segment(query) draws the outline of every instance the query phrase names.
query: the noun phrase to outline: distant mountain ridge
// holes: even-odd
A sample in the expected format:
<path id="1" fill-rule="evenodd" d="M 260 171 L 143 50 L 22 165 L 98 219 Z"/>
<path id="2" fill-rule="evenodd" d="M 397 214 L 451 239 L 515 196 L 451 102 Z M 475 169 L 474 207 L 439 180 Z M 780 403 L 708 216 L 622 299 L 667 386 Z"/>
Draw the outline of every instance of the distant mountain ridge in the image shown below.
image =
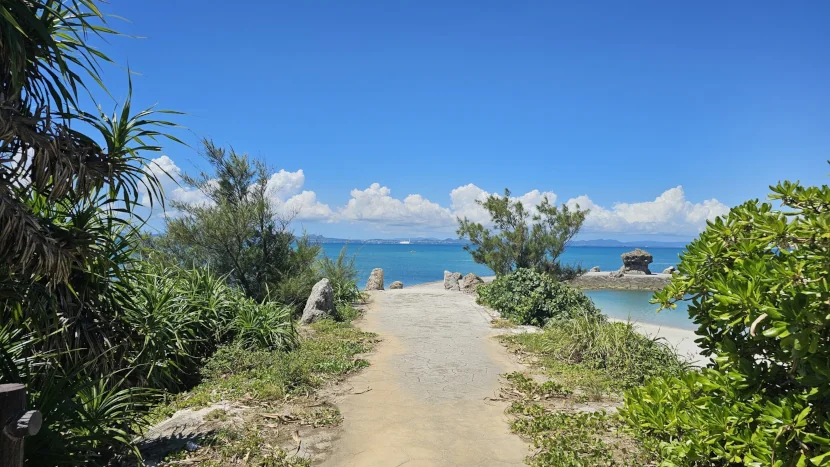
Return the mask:
<path id="1" fill-rule="evenodd" d="M 639 240 L 635 241 L 621 241 L 610 239 L 597 239 L 595 240 L 579 240 L 570 242 L 568 246 L 581 247 L 627 247 L 634 248 L 638 247 L 643 248 L 684 248 L 689 242 L 667 241 Z"/>
<path id="2" fill-rule="evenodd" d="M 340 243 L 363 244 L 399 244 L 403 241 L 410 241 L 410 244 L 434 244 L 463 245 L 467 243 L 463 240 L 449 238 L 441 239 L 429 237 L 381 239 L 355 239 L 333 238 L 327 237 L 320 235 L 309 235 L 309 239 L 318 243 Z M 610 239 L 597 239 L 595 240 L 583 240 L 571 241 L 568 246 L 575 247 L 615 247 L 634 248 L 638 247 L 643 248 L 682 248 L 686 246 L 687 242 L 654 241 L 650 240 L 628 241 L 621 241 Z"/>

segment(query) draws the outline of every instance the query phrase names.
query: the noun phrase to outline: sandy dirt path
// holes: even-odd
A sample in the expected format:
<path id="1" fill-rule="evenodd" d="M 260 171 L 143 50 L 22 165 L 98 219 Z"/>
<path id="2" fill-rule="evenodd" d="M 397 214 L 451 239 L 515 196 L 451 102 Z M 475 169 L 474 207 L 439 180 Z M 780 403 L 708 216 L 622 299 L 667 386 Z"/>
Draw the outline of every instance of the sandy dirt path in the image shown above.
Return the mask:
<path id="1" fill-rule="evenodd" d="M 487 400 L 498 393 L 500 373 L 523 369 L 511 360 L 503 348 L 491 337 L 494 333 L 486 313 L 465 293 L 445 291 L 440 283 L 373 293 L 372 302 L 360 327 L 379 334 L 383 341 L 369 358 L 371 366 L 348 381 L 354 392 L 335 401 L 344 416 L 341 436 L 321 465 L 362 467 L 383 466 L 520 466 L 529 453 L 527 445 L 517 436 L 510 433 L 505 411 L 506 403 Z"/>

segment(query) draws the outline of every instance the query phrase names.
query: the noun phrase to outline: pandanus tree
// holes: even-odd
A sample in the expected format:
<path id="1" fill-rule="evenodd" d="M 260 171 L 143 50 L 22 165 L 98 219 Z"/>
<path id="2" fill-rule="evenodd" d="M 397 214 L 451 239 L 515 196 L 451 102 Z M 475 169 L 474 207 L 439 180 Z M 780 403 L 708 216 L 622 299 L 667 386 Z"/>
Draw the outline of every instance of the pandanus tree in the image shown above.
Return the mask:
<path id="1" fill-rule="evenodd" d="M 131 104 L 132 82 L 127 99 L 110 114 L 104 113 L 94 97 L 107 95 L 99 66 L 111 60 L 90 45 L 90 37 L 118 34 L 109 28 L 96 0 L 0 0 L 0 382 L 25 381 L 48 425 L 26 448 L 53 456 L 29 461 L 46 465 L 90 461 L 85 457 L 110 445 L 127 442 L 126 426 L 131 422 L 124 410 L 136 401 L 124 374 L 115 374 L 123 342 L 138 338 L 119 326 L 119 311 L 130 305 L 131 267 L 137 235 L 135 227 L 143 221 L 135 213 L 145 193 L 152 202 L 162 202 L 159 182 L 148 169 L 148 155 L 161 150 L 159 141 L 176 138 L 162 132 L 174 124 L 157 116 L 168 112 L 151 109 L 134 112 Z M 104 418 L 123 417 L 123 422 L 109 423 Z M 37 451 L 37 444 L 49 445 L 48 449 Z M 87 426 L 74 431 L 82 422 Z"/>

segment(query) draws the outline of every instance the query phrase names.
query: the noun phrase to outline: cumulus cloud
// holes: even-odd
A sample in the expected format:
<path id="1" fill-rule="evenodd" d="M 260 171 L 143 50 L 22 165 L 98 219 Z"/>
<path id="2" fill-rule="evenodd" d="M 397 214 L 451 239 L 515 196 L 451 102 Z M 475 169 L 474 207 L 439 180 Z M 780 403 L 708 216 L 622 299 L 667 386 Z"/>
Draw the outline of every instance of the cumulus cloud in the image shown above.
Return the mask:
<path id="1" fill-rule="evenodd" d="M 346 204 L 333 208 L 319 201 L 316 192 L 303 189 L 306 183 L 304 170 L 292 172 L 283 169 L 272 174 L 268 181 L 268 195 L 280 215 L 295 215 L 295 219 L 319 222 L 346 222 L 366 223 L 381 231 L 406 227 L 409 231 L 446 233 L 455 230 L 457 216 L 489 225 L 490 215 L 476 202 L 485 200 L 491 193 L 471 183 L 453 189 L 449 194 L 450 207 L 445 207 L 418 194 L 410 194 L 403 198 L 396 198 L 389 187 L 374 183 L 364 189 L 353 189 Z M 695 203 L 687 200 L 682 185 L 665 191 L 653 200 L 641 202 L 619 202 L 609 207 L 599 206 L 587 194 L 566 200 L 565 204 L 591 210 L 582 231 L 595 233 L 695 235 L 705 227 L 706 221 L 727 213 L 729 208 L 715 198 Z M 162 156 L 153 160 L 150 168 L 159 178 L 168 200 L 190 203 L 210 203 L 209 199 L 198 190 L 180 185 L 182 171 L 169 156 Z M 511 198 L 520 202 L 532 213 L 545 196 L 554 204 L 558 198 L 555 192 L 535 189 Z M 145 195 L 145 203 L 150 199 Z"/>
<path id="2" fill-rule="evenodd" d="M 351 198 L 338 214 L 339 219 L 356 222 L 367 222 L 377 224 L 383 224 L 395 227 L 402 226 L 418 226 L 438 228 L 446 228 L 455 224 L 455 218 L 449 209 L 443 207 L 417 194 L 411 194 L 402 200 L 392 197 L 390 188 L 374 183 L 364 190 L 352 189 Z"/>
<path id="3" fill-rule="evenodd" d="M 163 192 L 167 201 L 175 201 L 194 204 L 205 204 L 210 202 L 209 198 L 203 193 L 200 190 L 185 186 L 182 182 L 182 171 L 168 155 L 163 155 L 159 157 L 151 160 L 148 169 L 159 181 Z M 145 192 L 142 201 L 143 204 L 148 205 L 150 200 L 149 193 Z"/>
<path id="4" fill-rule="evenodd" d="M 654 200 L 635 203 L 616 203 L 609 209 L 597 205 L 586 195 L 569 199 L 566 203 L 570 208 L 578 204 L 582 208 L 591 210 L 584 227 L 584 231 L 616 233 L 671 234 L 693 235 L 701 231 L 705 226 L 706 221 L 728 213 L 729 207 L 715 199 L 706 200 L 699 203 L 693 203 L 687 200 L 682 186 L 677 186 L 664 192 Z"/>

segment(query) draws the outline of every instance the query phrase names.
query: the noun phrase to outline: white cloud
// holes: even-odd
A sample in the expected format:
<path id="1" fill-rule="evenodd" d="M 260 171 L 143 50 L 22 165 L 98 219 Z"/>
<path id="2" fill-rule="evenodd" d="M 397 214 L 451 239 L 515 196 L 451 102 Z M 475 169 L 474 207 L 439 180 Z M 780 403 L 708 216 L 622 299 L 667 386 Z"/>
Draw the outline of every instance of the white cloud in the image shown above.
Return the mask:
<path id="1" fill-rule="evenodd" d="M 268 195 L 279 214 L 294 215 L 297 220 L 322 220 L 331 219 L 333 213 L 328 205 L 317 202 L 315 193 L 311 191 L 301 191 L 305 181 L 303 170 L 292 172 L 281 170 L 271 175 L 267 183 Z M 169 156 L 164 155 L 152 160 L 149 169 L 159 179 L 166 199 L 190 204 L 203 203 L 211 203 L 210 199 L 199 190 L 185 186 L 182 182 L 182 171 Z M 149 195 L 145 192 L 142 201 L 146 206 L 149 202 Z M 177 213 L 168 209 L 168 215 L 176 215 Z"/>
<path id="2" fill-rule="evenodd" d="M 582 208 L 591 210 L 583 230 L 594 232 L 691 235 L 699 233 L 705 226 L 706 221 L 728 213 L 729 207 L 715 199 L 706 200 L 700 203 L 693 203 L 687 200 L 682 186 L 678 186 L 665 191 L 653 201 L 634 203 L 617 203 L 610 209 L 597 205 L 586 195 L 570 199 L 565 203 L 571 208 L 577 204 Z"/>
<path id="3" fill-rule="evenodd" d="M 315 192 L 303 189 L 306 181 L 303 169 L 292 172 L 283 169 L 272 174 L 268 181 L 268 194 L 278 212 L 283 215 L 296 215 L 295 219 L 320 222 L 337 222 L 344 221 L 369 224 L 380 231 L 388 231 L 403 227 L 416 232 L 450 232 L 455 230 L 457 217 L 490 224 L 489 214 L 476 202 L 484 200 L 492 194 L 471 183 L 453 189 L 449 194 L 450 207 L 444 207 L 418 194 L 409 194 L 404 199 L 394 198 L 389 187 L 374 183 L 364 189 L 353 189 L 345 205 L 333 208 L 319 201 Z M 682 185 L 667 190 L 651 201 L 627 203 L 619 202 L 608 208 L 597 204 L 587 195 L 571 198 L 565 204 L 591 210 L 582 231 L 595 233 L 695 235 L 705 227 L 706 221 L 727 213 L 729 208 L 714 198 L 696 203 L 687 200 Z M 150 168 L 159 178 L 168 200 L 191 203 L 210 202 L 206 196 L 198 190 L 180 186 L 182 170 L 166 155 L 153 160 Z M 554 204 L 558 198 L 554 192 L 535 189 L 511 199 L 520 201 L 532 213 L 545 196 Z M 149 201 L 145 193 L 144 200 Z"/>
<path id="4" fill-rule="evenodd" d="M 338 214 L 338 219 L 356 222 L 365 222 L 395 226 L 418 226 L 445 229 L 455 224 L 455 218 L 449 209 L 443 207 L 417 194 L 410 194 L 403 200 L 392 198 L 390 188 L 374 183 L 364 190 L 352 189 L 351 198 Z"/>
<path id="5" fill-rule="evenodd" d="M 151 160 L 148 168 L 150 172 L 154 174 L 159 181 L 167 202 L 171 201 L 175 201 L 194 204 L 199 203 L 210 203 L 209 198 L 199 190 L 187 186 L 182 183 L 182 171 L 168 155 L 163 155 L 159 157 Z M 142 200 L 142 204 L 149 205 L 150 198 L 149 193 L 145 192 Z"/>

